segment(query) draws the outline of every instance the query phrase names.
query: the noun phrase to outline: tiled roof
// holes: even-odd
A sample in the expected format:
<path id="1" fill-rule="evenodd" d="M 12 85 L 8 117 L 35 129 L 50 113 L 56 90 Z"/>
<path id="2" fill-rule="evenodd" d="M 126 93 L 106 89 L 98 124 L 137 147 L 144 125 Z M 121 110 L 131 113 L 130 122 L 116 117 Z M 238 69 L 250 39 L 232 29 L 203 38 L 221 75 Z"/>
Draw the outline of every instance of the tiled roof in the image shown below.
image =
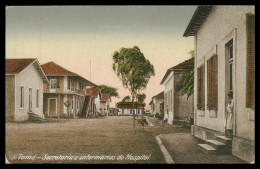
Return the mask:
<path id="1" fill-rule="evenodd" d="M 110 95 L 109 93 L 101 93 L 101 100 L 103 100 L 107 101 L 109 99 Z"/>
<path id="2" fill-rule="evenodd" d="M 95 98 L 98 97 L 99 91 L 99 89 L 97 88 L 87 88 L 86 91 L 86 93 L 92 94 Z"/>
<path id="3" fill-rule="evenodd" d="M 47 64 L 42 64 L 41 66 L 46 75 L 46 76 L 50 76 L 54 75 L 55 76 L 59 76 L 60 74 L 60 76 L 64 75 L 71 76 L 78 76 L 77 74 L 70 71 L 51 61 L 52 62 L 45 63 Z"/>
<path id="4" fill-rule="evenodd" d="M 29 65 L 37 59 L 34 58 L 31 58 L 27 59 L 6 59 L 5 62 L 5 72 L 8 73 L 18 73 L 20 72 Z"/>
<path id="5" fill-rule="evenodd" d="M 189 64 L 194 63 L 194 57 L 193 57 L 190 59 L 186 60 L 183 62 L 175 66 L 168 69 L 162 80 L 160 84 L 163 84 L 164 81 L 170 73 L 171 71 L 178 70 L 186 69 L 191 65 Z"/>
<path id="6" fill-rule="evenodd" d="M 164 91 L 163 91 L 158 94 L 152 97 L 155 98 L 164 97 Z"/>
<path id="7" fill-rule="evenodd" d="M 133 103 L 131 102 L 121 102 L 117 103 L 117 108 L 131 108 L 133 105 L 132 106 Z M 134 107 L 139 108 L 143 108 L 144 107 L 144 103 L 138 102 L 134 102 L 134 103 Z"/>
<path id="8" fill-rule="evenodd" d="M 52 61 L 45 64 L 42 64 L 41 66 L 43 70 L 47 77 L 48 76 L 76 76 L 80 78 L 86 82 L 88 84 L 92 86 L 97 86 L 97 85 L 91 82 L 79 75 L 66 69 L 61 66 L 57 64 Z"/>

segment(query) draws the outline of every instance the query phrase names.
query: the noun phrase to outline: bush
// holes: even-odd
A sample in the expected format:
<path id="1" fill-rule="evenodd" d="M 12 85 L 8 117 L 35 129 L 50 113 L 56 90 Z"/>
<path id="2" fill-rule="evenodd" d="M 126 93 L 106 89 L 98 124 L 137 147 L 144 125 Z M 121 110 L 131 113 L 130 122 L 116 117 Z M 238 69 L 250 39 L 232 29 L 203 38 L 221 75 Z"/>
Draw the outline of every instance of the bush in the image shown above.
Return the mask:
<path id="1" fill-rule="evenodd" d="M 157 118 L 159 118 L 159 114 L 160 115 L 157 111 L 155 114 L 156 119 Z"/>
<path id="2" fill-rule="evenodd" d="M 142 125 L 143 127 L 144 130 L 144 125 L 148 125 L 148 121 L 147 123 L 146 118 L 142 117 L 142 118 L 138 120 L 138 123 Z"/>
<path id="3" fill-rule="evenodd" d="M 159 114 L 158 118 L 159 120 L 163 120 L 164 116 L 164 113 L 160 113 L 162 114 Z"/>

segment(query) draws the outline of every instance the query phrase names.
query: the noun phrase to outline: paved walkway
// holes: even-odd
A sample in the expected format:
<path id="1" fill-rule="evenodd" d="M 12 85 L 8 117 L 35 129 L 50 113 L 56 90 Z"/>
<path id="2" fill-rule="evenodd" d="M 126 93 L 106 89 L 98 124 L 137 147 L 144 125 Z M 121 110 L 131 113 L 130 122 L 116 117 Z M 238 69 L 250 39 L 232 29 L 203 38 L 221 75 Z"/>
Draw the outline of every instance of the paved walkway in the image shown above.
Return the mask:
<path id="1" fill-rule="evenodd" d="M 162 121 L 157 118 L 153 117 L 145 116 L 150 122 L 153 126 L 174 126 L 176 125 L 171 125 L 165 122 L 166 123 L 162 123 Z"/>
<path id="2" fill-rule="evenodd" d="M 210 154 L 206 152 L 205 152 L 197 145 L 200 143 L 204 143 L 203 141 L 193 136 L 189 133 L 172 133 L 170 134 L 160 134 L 159 137 L 161 139 L 162 143 L 165 147 L 171 156 L 174 162 L 175 163 L 188 164 L 186 163 L 197 164 L 228 164 L 233 164 L 235 163 L 240 164 L 247 163 L 232 155 Z"/>

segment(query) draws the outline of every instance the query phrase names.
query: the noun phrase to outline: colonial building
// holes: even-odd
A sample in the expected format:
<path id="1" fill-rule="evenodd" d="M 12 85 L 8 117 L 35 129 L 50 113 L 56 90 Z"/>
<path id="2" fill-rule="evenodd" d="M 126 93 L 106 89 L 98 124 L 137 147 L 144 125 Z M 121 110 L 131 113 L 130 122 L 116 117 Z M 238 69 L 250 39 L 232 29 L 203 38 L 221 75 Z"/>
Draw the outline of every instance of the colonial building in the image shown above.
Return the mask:
<path id="1" fill-rule="evenodd" d="M 232 154 L 248 162 L 253 162 L 255 158 L 255 96 L 255 42 L 255 10 L 254 6 L 198 6 L 198 7 L 184 33 L 184 37 L 194 36 L 195 48 L 194 93 L 194 120 L 195 124 L 192 128 L 192 134 L 202 139 L 212 143 L 211 147 L 218 143 L 215 139 L 221 141 L 230 141 Z M 227 95 L 229 91 L 233 91 L 233 139 L 224 137 L 225 133 L 225 116 L 227 101 Z M 209 145 L 200 145 L 206 148 L 210 148 Z"/>
<path id="2" fill-rule="evenodd" d="M 64 116 L 65 117 L 69 115 L 72 117 L 78 116 L 82 113 L 84 114 L 85 112 L 81 112 L 85 101 L 86 95 L 86 86 L 94 86 L 96 85 L 81 76 L 68 70 L 53 62 L 49 62 L 41 66 L 47 77 L 50 82 L 49 84 L 44 84 L 44 102 L 43 111 L 46 116 L 51 117 L 60 117 Z M 70 102 L 70 106 L 67 108 L 63 103 L 68 100 Z"/>
<path id="3" fill-rule="evenodd" d="M 91 106 L 90 110 L 92 110 L 92 111 L 95 116 L 99 114 L 100 112 L 100 100 L 101 96 L 100 89 L 96 88 L 95 88 L 91 87 L 93 88 L 88 88 L 86 89 L 86 93 L 92 95 L 93 97 L 92 101 L 90 102 Z"/>
<path id="4" fill-rule="evenodd" d="M 152 97 L 153 104 L 152 105 L 152 114 L 153 112 L 154 116 L 157 111 L 159 114 L 164 113 L 164 91 L 163 91 L 158 94 Z"/>
<path id="5" fill-rule="evenodd" d="M 191 59 L 185 61 L 173 67 L 168 69 L 162 80 L 160 84 L 165 86 L 164 87 L 164 119 L 165 121 L 166 119 L 169 124 L 173 124 L 174 120 L 180 119 L 184 119 L 193 116 L 193 93 L 187 100 L 187 95 L 181 95 L 176 89 L 179 81 L 183 72 L 194 59 L 195 58 L 191 58 Z"/>
<path id="6" fill-rule="evenodd" d="M 6 121 L 21 121 L 29 119 L 29 113 L 35 114 L 44 119 L 43 110 L 43 84 L 48 86 L 49 82 L 39 63 L 37 59 L 6 59 L 5 64 L 6 68 L 5 69 L 5 107 Z"/>
<path id="7" fill-rule="evenodd" d="M 133 103 L 131 102 L 119 102 L 118 104 L 117 102 L 118 114 L 120 116 L 133 116 L 133 113 L 138 116 L 142 115 L 142 112 L 144 108 L 144 104 L 140 102 L 134 102 L 134 106 L 133 108 Z"/>
<path id="8" fill-rule="evenodd" d="M 101 115 L 105 115 L 108 116 L 108 113 L 110 109 L 110 106 L 111 98 L 109 93 L 101 93 L 101 96 L 99 104 L 100 110 Z"/>

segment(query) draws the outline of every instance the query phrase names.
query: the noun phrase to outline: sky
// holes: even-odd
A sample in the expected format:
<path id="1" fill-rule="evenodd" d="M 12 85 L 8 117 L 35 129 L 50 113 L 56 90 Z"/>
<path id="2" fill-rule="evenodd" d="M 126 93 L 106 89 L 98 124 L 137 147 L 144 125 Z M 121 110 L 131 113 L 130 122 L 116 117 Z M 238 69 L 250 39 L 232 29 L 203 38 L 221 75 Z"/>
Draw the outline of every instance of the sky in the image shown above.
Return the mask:
<path id="1" fill-rule="evenodd" d="M 189 50 L 194 49 L 194 37 L 183 37 L 184 32 L 197 7 L 198 6 L 163 6 L 158 6 L 9 6 L 6 9 L 6 58 L 37 58 L 41 64 L 52 61 L 71 71 L 76 73 L 98 85 L 104 84 L 118 88 L 119 98 L 112 97 L 111 107 L 115 107 L 115 102 L 119 102 L 125 96 L 130 95 L 129 89 L 124 89 L 122 83 L 116 75 L 112 68 L 113 61 L 112 55 L 115 51 L 119 51 L 121 47 L 130 48 L 138 46 L 144 55 L 154 66 L 155 72 L 155 76 L 151 77 L 145 90 L 141 91 L 147 95 L 145 102 L 148 109 L 151 98 L 164 90 L 164 86 L 160 83 L 168 68 L 172 67 L 190 58 Z"/>

